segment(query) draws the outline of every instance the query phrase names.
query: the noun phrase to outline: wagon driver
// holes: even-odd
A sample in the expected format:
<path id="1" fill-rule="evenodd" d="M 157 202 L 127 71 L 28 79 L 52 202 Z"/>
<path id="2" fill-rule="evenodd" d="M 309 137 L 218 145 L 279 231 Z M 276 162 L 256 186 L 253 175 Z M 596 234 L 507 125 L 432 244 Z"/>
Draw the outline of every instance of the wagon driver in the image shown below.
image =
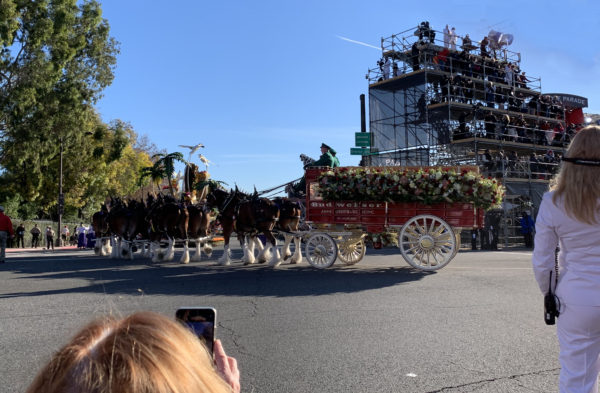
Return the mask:
<path id="1" fill-rule="evenodd" d="M 334 168 L 339 166 L 339 160 L 335 156 L 336 152 L 331 147 L 324 143 L 322 143 L 320 148 L 321 152 L 320 159 L 310 164 L 305 165 L 304 169 L 311 167 L 327 167 Z M 306 187 L 306 183 L 304 175 L 299 182 L 294 186 L 295 193 L 300 194 L 304 194 Z"/>
<path id="2" fill-rule="evenodd" d="M 309 167 L 315 167 L 319 166 L 328 167 L 335 167 L 335 161 L 334 156 L 329 152 L 333 149 L 331 147 L 324 143 L 320 146 L 321 154 L 320 159 L 306 166 Z"/>

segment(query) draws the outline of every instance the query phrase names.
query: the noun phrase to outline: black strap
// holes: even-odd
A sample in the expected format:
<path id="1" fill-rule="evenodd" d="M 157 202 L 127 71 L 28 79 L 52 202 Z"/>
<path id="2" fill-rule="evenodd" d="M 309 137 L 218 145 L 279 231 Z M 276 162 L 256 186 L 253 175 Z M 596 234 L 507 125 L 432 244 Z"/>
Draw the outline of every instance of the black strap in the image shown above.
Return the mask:
<path id="1" fill-rule="evenodd" d="M 558 263 L 558 256 L 560 250 L 558 246 L 555 250 L 555 291 L 556 289 L 558 277 L 558 268 L 559 270 Z"/>
<path id="2" fill-rule="evenodd" d="M 593 166 L 600 166 L 600 160 L 594 159 L 589 159 L 573 157 L 574 158 L 567 157 L 563 157 L 562 160 L 576 165 Z"/>

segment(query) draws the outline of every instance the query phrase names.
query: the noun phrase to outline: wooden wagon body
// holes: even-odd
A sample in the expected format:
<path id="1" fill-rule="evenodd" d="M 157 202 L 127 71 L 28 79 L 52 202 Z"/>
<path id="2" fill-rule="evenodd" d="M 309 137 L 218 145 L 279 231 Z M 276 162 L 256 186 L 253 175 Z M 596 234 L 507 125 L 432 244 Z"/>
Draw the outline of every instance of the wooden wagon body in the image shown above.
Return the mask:
<path id="1" fill-rule="evenodd" d="M 332 201 L 324 200 L 319 194 L 318 179 L 322 172 L 330 168 L 307 168 L 305 175 L 307 188 L 306 209 L 306 220 L 313 228 L 311 236 L 307 237 L 306 253 L 310 264 L 320 268 L 332 266 L 336 258 L 347 264 L 353 264 L 359 262 L 365 254 L 364 236 L 368 233 L 380 233 L 391 228 L 398 231 L 398 245 L 405 260 L 412 266 L 422 270 L 437 270 L 449 263 L 456 254 L 460 245 L 460 231 L 464 229 L 482 228 L 484 220 L 484 210 L 476 207 L 471 203 L 443 203 L 427 204 L 411 202 L 357 201 L 348 200 Z M 317 239 L 313 239 L 313 235 L 318 235 Z M 457 167 L 459 171 L 465 167 Z"/>

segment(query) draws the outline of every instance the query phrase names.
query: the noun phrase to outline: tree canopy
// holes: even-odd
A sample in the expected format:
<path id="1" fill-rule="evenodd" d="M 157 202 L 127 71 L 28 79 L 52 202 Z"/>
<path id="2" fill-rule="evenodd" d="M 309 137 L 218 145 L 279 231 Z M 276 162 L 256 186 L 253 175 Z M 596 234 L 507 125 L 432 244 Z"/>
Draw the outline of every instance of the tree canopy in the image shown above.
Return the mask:
<path id="1" fill-rule="evenodd" d="M 113 193 L 123 195 L 133 191 L 141 168 L 152 164 L 147 153 L 133 148 L 140 143 L 130 124 L 119 120 L 104 124 L 94 108 L 103 91 L 113 81 L 119 44 L 110 34 L 109 24 L 102 16 L 100 4 L 93 0 L 1 0 L 0 5 L 0 185 L 0 202 L 7 201 L 19 205 L 20 215 L 48 215 L 55 208 L 58 191 L 58 174 L 61 143 L 64 151 L 63 166 L 64 179 L 63 188 L 67 207 L 80 210 L 101 203 L 106 195 Z"/>

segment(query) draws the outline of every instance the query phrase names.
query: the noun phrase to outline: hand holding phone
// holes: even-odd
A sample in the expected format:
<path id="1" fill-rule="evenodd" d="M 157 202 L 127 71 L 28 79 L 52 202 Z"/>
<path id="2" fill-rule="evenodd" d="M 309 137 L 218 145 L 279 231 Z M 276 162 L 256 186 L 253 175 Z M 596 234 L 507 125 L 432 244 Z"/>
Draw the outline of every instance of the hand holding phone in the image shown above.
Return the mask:
<path id="1" fill-rule="evenodd" d="M 209 307 L 184 307 L 176 310 L 176 319 L 178 320 L 190 328 L 206 346 L 212 355 L 214 351 L 214 344 L 216 333 L 216 309 Z"/>

